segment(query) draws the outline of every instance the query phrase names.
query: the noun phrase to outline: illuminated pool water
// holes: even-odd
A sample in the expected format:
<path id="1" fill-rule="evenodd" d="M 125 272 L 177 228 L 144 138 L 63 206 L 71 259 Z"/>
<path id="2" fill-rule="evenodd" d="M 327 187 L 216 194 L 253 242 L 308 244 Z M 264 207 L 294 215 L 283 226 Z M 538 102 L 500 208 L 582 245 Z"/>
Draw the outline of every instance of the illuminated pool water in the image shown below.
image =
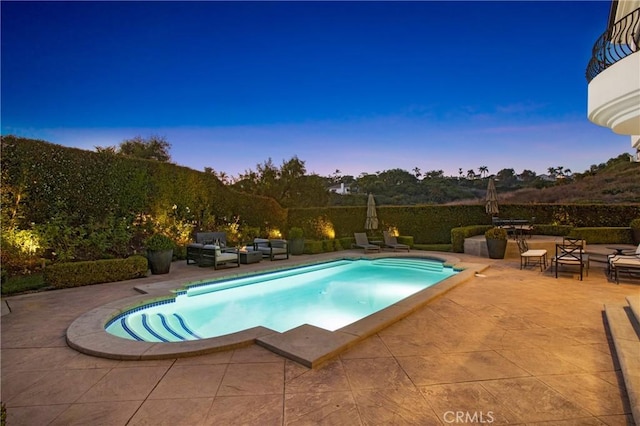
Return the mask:
<path id="1" fill-rule="evenodd" d="M 393 258 L 343 260 L 226 280 L 194 285 L 178 293 L 175 298 L 142 306 L 123 313 L 110 320 L 106 327 L 107 332 L 126 339 L 150 342 L 176 342 L 221 336 L 259 326 L 282 332 L 307 324 L 334 331 L 372 314 L 457 273 L 439 261 L 420 258 Z"/>

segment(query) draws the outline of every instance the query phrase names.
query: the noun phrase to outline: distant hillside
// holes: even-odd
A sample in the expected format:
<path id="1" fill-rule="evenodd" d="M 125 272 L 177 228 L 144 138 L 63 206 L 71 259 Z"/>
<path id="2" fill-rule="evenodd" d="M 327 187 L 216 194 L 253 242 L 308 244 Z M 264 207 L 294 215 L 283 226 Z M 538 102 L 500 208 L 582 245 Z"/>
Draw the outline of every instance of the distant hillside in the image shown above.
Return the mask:
<path id="1" fill-rule="evenodd" d="M 598 166 L 592 166 L 591 170 L 583 173 L 577 173 L 568 181 L 558 180 L 555 185 L 539 189 L 535 188 L 525 188 L 506 193 L 498 193 L 499 202 L 506 203 L 598 203 L 608 204 L 640 203 L 640 163 L 628 161 L 628 157 L 621 156 Z"/>

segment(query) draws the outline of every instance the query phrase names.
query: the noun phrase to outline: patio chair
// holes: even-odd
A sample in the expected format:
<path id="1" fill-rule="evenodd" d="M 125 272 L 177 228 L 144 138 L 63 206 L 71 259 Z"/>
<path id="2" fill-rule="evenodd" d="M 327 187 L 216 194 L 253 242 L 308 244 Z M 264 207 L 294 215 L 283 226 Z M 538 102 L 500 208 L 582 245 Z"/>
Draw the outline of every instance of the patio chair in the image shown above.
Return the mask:
<path id="1" fill-rule="evenodd" d="M 584 253 L 583 245 L 579 244 L 569 244 L 565 245 L 561 244 L 556 244 L 556 249 L 554 258 L 552 260 L 552 264 L 555 263 L 555 277 L 558 278 L 558 269 L 560 265 L 573 266 L 578 266 L 580 271 L 580 280 L 583 280 L 583 272 L 588 276 L 589 259 L 588 255 Z"/>
<path id="2" fill-rule="evenodd" d="M 275 260 L 276 256 L 285 256 L 286 259 L 289 259 L 289 254 L 290 252 L 288 242 L 287 240 L 279 239 L 269 239 L 255 238 L 253 245 L 253 250 L 261 252 L 263 257 L 268 257 L 271 261 Z"/>
<path id="3" fill-rule="evenodd" d="M 547 268 L 547 249 L 529 249 L 528 245 L 525 240 L 523 235 L 522 237 L 517 239 L 517 242 L 520 253 L 520 270 L 524 267 L 528 266 L 530 261 L 535 260 L 540 266 L 541 271 Z"/>
<path id="4" fill-rule="evenodd" d="M 196 241 L 187 245 L 186 260 L 188 265 L 191 261 L 197 264 L 202 260 L 202 256 L 205 245 L 216 245 L 220 247 L 221 251 L 227 251 L 228 247 L 227 248 L 226 232 L 199 232 L 195 234 Z M 211 251 L 211 248 L 207 249 Z"/>
<path id="5" fill-rule="evenodd" d="M 369 251 L 375 251 L 380 252 L 380 247 L 381 246 L 369 243 L 366 233 L 354 233 L 355 240 L 356 240 L 355 244 L 352 244 L 352 248 L 363 248 L 365 253 Z"/>
<path id="6" fill-rule="evenodd" d="M 388 231 L 383 231 L 383 233 L 384 243 L 385 247 L 393 248 L 395 252 L 396 251 L 401 250 L 405 250 L 408 252 L 410 251 L 410 247 L 408 245 L 399 243 L 398 244 L 397 239 L 395 236 L 391 236 Z"/>
<path id="7" fill-rule="evenodd" d="M 197 265 L 204 267 L 207 266 L 213 266 L 216 270 L 220 265 L 235 264 L 238 268 L 240 265 L 240 254 L 238 250 L 226 248 L 224 252 L 223 249 L 220 245 L 212 244 L 205 244 L 201 250 L 201 255 Z"/>

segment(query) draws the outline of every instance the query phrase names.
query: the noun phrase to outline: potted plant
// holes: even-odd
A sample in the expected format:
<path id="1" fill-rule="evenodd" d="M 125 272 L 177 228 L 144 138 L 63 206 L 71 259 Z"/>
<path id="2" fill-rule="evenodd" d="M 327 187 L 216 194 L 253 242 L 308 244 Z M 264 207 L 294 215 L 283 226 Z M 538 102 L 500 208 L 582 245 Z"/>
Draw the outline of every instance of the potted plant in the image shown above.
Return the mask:
<path id="1" fill-rule="evenodd" d="M 160 234 L 154 234 L 145 240 L 145 246 L 147 250 L 147 257 L 152 274 L 164 274 L 169 273 L 173 255 L 173 250 L 175 246 L 174 242 L 167 236 Z"/>
<path id="2" fill-rule="evenodd" d="M 485 232 L 485 236 L 488 250 L 489 258 L 494 259 L 503 259 L 506 251 L 507 243 L 507 232 L 505 229 L 498 227 L 493 227 Z"/>
<path id="3" fill-rule="evenodd" d="M 631 221 L 630 224 L 631 232 L 632 230 L 633 239 L 636 244 L 640 244 L 640 218 L 636 218 Z"/>
<path id="4" fill-rule="evenodd" d="M 288 235 L 289 241 L 290 253 L 293 255 L 302 255 L 304 251 L 304 240 L 303 236 L 304 234 L 302 228 L 296 227 L 292 227 L 289 231 Z"/>

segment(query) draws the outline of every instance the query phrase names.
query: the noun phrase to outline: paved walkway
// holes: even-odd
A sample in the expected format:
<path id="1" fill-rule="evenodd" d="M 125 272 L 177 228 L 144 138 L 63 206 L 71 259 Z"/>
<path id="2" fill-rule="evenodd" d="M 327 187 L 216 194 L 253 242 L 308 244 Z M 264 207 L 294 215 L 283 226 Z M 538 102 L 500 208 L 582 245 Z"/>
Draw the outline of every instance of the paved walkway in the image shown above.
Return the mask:
<path id="1" fill-rule="evenodd" d="M 88 356 L 70 349 L 65 342 L 65 330 L 77 316 L 102 304 L 137 294 L 132 286 L 164 279 L 189 280 L 208 275 L 234 273 L 238 270 L 216 271 L 175 263 L 169 276 L 154 276 L 139 280 L 3 298 L 1 362 L 1 397 L 7 408 L 9 425 L 249 425 L 330 424 L 341 425 L 386 424 L 430 425 L 467 423 L 577 425 L 633 425 L 623 381 L 604 325 L 603 304 L 625 304 L 624 297 L 639 292 L 639 280 L 615 284 L 608 281 L 603 270 L 593 266 L 583 282 L 569 272 L 555 280 L 550 270 L 543 273 L 534 267 L 520 272 L 518 261 L 495 261 L 460 254 L 461 261 L 491 263 L 491 267 L 478 277 L 469 280 L 422 309 L 368 339 L 318 369 L 311 370 L 256 346 L 203 356 L 155 361 L 117 361 Z M 308 259 L 304 256 L 277 262 L 282 265 Z M 267 261 L 254 267 L 274 266 Z"/>

